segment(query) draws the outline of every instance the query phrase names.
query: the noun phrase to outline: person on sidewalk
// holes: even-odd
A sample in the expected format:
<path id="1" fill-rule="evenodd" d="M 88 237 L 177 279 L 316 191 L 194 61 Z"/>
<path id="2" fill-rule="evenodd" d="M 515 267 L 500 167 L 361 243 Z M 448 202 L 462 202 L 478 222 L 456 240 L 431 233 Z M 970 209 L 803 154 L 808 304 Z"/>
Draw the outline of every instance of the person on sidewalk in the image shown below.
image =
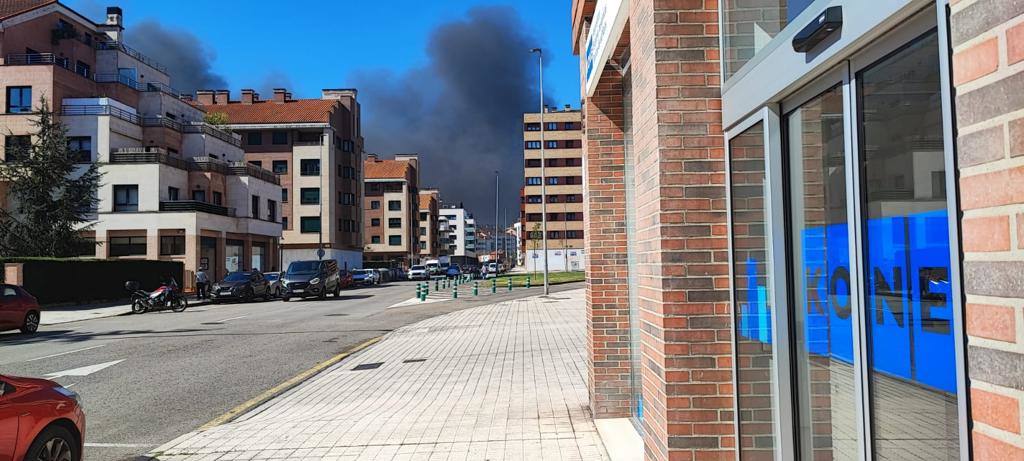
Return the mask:
<path id="1" fill-rule="evenodd" d="M 196 277 L 197 299 L 206 299 L 209 295 L 208 291 L 209 289 L 209 280 L 207 275 L 204 269 L 200 268 L 196 273 Z"/>

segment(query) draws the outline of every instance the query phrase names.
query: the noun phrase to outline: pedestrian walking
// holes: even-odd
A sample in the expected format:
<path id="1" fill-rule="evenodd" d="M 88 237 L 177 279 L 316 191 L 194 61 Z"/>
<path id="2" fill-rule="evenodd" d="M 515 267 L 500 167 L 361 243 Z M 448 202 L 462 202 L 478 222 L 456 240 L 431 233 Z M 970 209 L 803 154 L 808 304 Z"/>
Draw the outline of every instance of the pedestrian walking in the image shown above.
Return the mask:
<path id="1" fill-rule="evenodd" d="M 206 299 L 209 295 L 208 291 L 209 289 L 209 280 L 207 275 L 204 269 L 200 268 L 196 273 L 197 299 Z"/>

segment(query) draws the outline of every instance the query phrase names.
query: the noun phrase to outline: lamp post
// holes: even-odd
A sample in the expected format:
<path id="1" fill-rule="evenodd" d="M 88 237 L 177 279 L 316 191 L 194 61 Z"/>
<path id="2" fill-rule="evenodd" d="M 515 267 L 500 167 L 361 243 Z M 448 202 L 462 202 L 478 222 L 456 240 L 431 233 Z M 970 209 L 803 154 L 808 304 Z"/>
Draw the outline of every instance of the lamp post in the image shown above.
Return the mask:
<path id="1" fill-rule="evenodd" d="M 495 267 L 497 268 L 498 256 L 498 247 L 497 238 L 499 214 L 498 215 L 499 205 L 499 171 L 495 169 L 495 214 L 494 219 L 495 227 L 493 235 L 494 252 L 495 256 L 494 261 L 496 265 Z"/>
<path id="2" fill-rule="evenodd" d="M 544 259 L 543 266 L 543 275 L 544 295 L 549 295 L 549 285 L 547 252 L 546 203 L 546 189 L 545 162 L 545 143 L 544 136 L 545 128 L 544 119 L 545 111 L 543 81 L 543 52 L 541 48 L 533 48 L 530 52 L 538 54 L 539 76 L 540 106 L 540 133 L 541 141 L 540 145 L 541 169 L 541 179 L 542 243 Z"/>

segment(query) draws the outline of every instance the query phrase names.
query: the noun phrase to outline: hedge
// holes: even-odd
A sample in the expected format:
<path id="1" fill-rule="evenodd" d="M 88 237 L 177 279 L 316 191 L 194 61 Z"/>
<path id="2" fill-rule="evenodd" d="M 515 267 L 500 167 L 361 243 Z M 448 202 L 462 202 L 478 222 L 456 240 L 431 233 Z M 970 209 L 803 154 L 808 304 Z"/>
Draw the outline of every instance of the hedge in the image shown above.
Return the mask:
<path id="1" fill-rule="evenodd" d="M 153 290 L 168 276 L 173 276 L 180 286 L 184 286 L 184 264 L 180 262 L 145 260 L 110 260 L 88 259 L 32 258 L 0 258 L 0 267 L 5 263 L 23 263 L 23 288 L 37 298 L 41 305 L 74 302 L 78 303 L 115 300 L 127 298 L 129 293 L 125 290 L 125 282 L 131 280 L 138 281 L 142 290 Z"/>

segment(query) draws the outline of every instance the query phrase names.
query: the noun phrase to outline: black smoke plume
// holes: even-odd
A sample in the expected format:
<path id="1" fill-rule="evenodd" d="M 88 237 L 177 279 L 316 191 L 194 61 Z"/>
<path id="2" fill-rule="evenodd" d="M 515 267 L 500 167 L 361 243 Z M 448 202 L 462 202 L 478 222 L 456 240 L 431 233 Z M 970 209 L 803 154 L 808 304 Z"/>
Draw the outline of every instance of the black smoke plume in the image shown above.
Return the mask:
<path id="1" fill-rule="evenodd" d="M 145 20 L 125 29 L 125 43 L 158 62 L 167 67 L 174 88 L 184 93 L 193 93 L 199 89 L 228 89 L 228 84 L 224 77 L 212 71 L 211 63 L 215 57 L 214 52 L 206 48 L 196 36 L 184 30 L 170 30 L 154 20 Z"/>
<path id="2" fill-rule="evenodd" d="M 353 75 L 354 86 L 359 89 L 364 117 L 364 135 L 368 152 L 378 152 L 387 157 L 394 153 L 419 153 L 421 158 L 421 181 L 424 187 L 432 186 L 440 189 L 442 200 L 447 204 L 463 203 L 481 223 L 494 225 L 495 170 L 500 171 L 500 220 L 507 206 L 510 223 L 518 218 L 519 190 L 523 183 L 523 161 L 522 118 L 524 111 L 537 112 L 539 104 L 536 56 L 529 51 L 540 45 L 537 39 L 528 34 L 516 11 L 510 7 L 482 7 L 469 10 L 466 18 L 438 26 L 430 35 L 427 46 L 428 63 L 423 67 L 398 75 L 384 71 L 359 72 Z"/>

